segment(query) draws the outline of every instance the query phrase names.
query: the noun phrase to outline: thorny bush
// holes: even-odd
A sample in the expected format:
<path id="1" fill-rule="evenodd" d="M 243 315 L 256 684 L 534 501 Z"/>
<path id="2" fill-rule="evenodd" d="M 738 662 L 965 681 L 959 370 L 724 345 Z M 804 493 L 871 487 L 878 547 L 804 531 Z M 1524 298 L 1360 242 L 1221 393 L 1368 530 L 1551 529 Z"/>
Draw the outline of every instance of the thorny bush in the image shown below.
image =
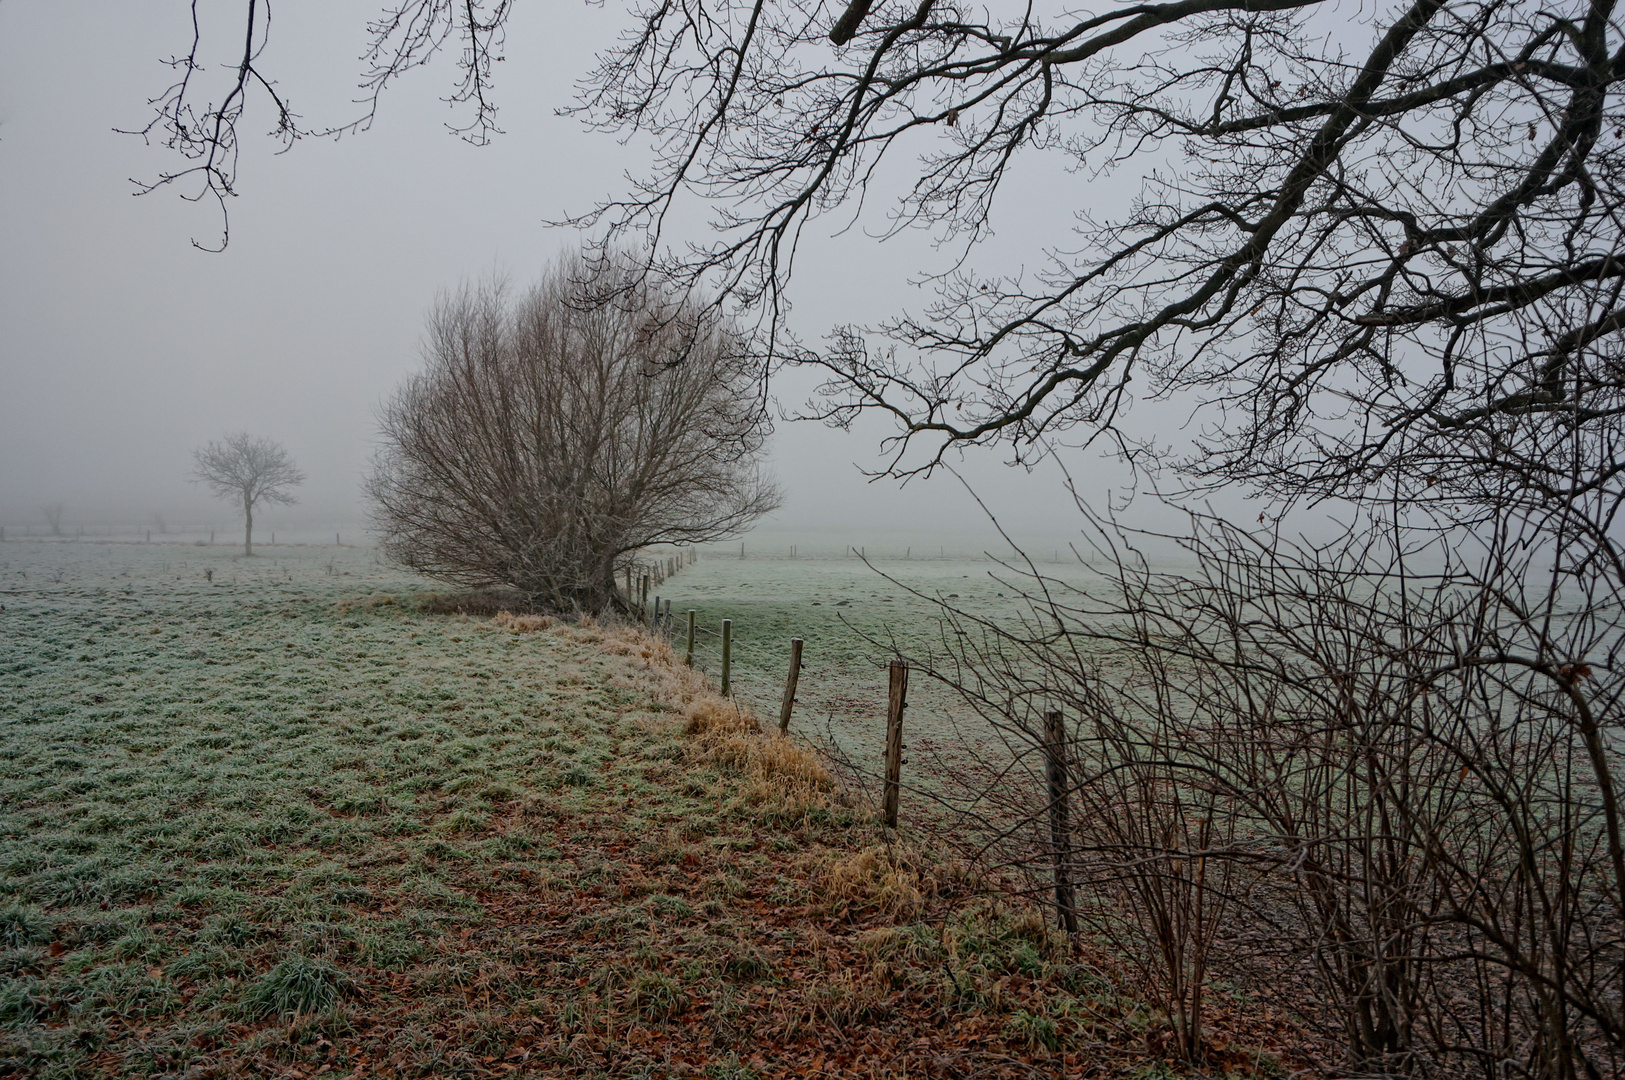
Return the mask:
<path id="1" fill-rule="evenodd" d="M 1345 1047 L 1346 1067 L 1368 1073 L 1568 1077 L 1615 1075 L 1625 1062 L 1624 846 L 1618 806 L 1622 760 L 1619 597 L 1603 574 L 1552 570 L 1558 553 L 1507 528 L 1488 537 L 1446 525 L 1427 527 L 1394 509 L 1327 545 L 1248 531 L 1203 513 L 1177 542 L 1198 567 L 1186 575 L 1151 569 L 1172 538 L 1130 533 L 1092 517 L 1101 572 L 1074 586 L 1012 562 L 1006 582 L 1026 596 L 1028 616 L 1011 626 L 945 609 L 946 656 L 917 661 L 985 719 L 1006 747 L 955 773 L 941 798 L 956 834 L 983 860 L 1026 870 L 1034 893 L 1047 896 L 1056 867 L 1077 885 L 1083 930 L 1111 941 L 1167 1016 L 1166 1047 L 1189 1060 L 1204 1056 L 1204 990 L 1218 974 L 1308 1018 Z M 1049 836 L 1043 715 L 1062 711 L 1069 830 L 1059 846 Z"/>

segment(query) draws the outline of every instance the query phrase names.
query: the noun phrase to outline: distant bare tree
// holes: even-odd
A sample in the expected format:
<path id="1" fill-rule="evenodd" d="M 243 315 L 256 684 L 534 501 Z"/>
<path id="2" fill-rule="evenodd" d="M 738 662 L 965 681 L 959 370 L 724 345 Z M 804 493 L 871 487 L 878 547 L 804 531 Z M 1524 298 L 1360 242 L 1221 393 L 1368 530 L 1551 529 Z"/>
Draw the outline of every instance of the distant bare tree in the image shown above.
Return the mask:
<path id="1" fill-rule="evenodd" d="M 193 481 L 205 483 L 216 496 L 240 503 L 245 517 L 245 555 L 252 555 L 253 510 L 260 503 L 292 504 L 297 501 L 291 490 L 305 481 L 305 475 L 297 468 L 285 449 L 273 440 L 245 433 L 230 434 L 194 452 Z"/>
<path id="2" fill-rule="evenodd" d="M 593 264 L 578 256 L 559 262 L 529 293 L 514 301 L 499 284 L 468 288 L 444 298 L 429 318 L 426 370 L 409 381 L 385 407 L 382 418 L 383 448 L 367 486 L 385 551 L 403 565 L 466 587 L 506 586 L 519 590 L 540 607 L 599 611 L 617 604 L 614 576 L 618 560 L 650 544 L 704 542 L 730 536 L 779 504 L 779 493 L 758 471 L 768 427 L 762 402 L 753 395 L 756 375 L 733 330 L 624 261 Z"/>
<path id="3" fill-rule="evenodd" d="M 52 535 L 61 535 L 61 522 L 64 511 L 64 505 L 59 502 L 42 507 L 42 511 L 46 519 Z"/>

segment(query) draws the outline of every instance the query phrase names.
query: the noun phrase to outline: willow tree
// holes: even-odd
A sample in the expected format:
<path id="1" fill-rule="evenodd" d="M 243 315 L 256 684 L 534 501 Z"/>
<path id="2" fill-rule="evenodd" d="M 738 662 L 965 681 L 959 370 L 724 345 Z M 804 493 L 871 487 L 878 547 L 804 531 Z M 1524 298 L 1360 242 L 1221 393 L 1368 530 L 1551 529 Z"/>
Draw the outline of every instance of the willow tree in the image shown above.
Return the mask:
<path id="1" fill-rule="evenodd" d="M 616 604 L 615 569 L 626 556 L 650 545 L 703 543 L 735 534 L 779 503 L 778 491 L 761 473 L 760 460 L 768 432 L 751 362 L 732 328 L 624 262 L 593 263 L 575 257 L 560 262 L 534 287 L 517 297 L 498 284 L 469 285 L 443 298 L 429 316 L 423 368 L 383 408 L 380 451 L 367 487 L 384 550 L 403 566 L 467 587 L 501 586 L 519 590 L 538 608 L 601 611 Z"/>

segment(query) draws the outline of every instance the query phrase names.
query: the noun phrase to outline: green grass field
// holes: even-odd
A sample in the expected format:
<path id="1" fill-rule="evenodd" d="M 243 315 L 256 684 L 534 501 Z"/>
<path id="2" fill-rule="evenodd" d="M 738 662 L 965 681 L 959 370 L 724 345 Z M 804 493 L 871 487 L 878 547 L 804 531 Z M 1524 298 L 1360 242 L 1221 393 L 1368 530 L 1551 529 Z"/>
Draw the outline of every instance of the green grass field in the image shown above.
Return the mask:
<path id="1" fill-rule="evenodd" d="M 366 549 L 282 548 L 245 560 L 223 547 L 34 542 L 0 544 L 0 1076 L 23 1076 L 706 1076 L 1026 1073 L 1074 1062 L 1100 1017 L 1140 1014 L 1054 952 L 1031 918 L 996 904 L 921 920 L 931 877 L 874 854 L 875 831 L 861 809 L 785 816 L 745 798 L 741 777 L 696 757 L 680 722 L 657 697 L 646 661 L 605 651 L 590 632 L 507 633 L 482 620 L 423 613 L 413 602 L 431 586 L 378 565 Z M 703 562 L 669 584 L 702 583 Z M 829 877 L 843 859 L 862 870 Z"/>
<path id="2" fill-rule="evenodd" d="M 805 643 L 793 730 L 835 746 L 861 768 L 880 770 L 883 757 L 889 662 L 894 655 L 941 658 L 957 644 L 934 597 L 973 616 L 1014 624 L 1033 617 L 1016 592 L 1030 584 L 987 558 L 891 559 L 870 566 L 855 558 L 736 558 L 722 553 L 706 557 L 666 582 L 659 590 L 672 601 L 674 643 L 685 646 L 687 608 L 697 609 L 697 664 L 714 676 L 720 670 L 719 626 L 724 617 L 733 620 L 733 671 L 736 694 L 765 717 L 777 718 L 788 668 L 789 638 L 800 637 Z M 911 679 L 905 729 L 917 765 L 956 758 L 967 744 L 979 744 L 990 754 L 1004 753 L 993 734 L 951 690 L 918 674 Z M 1075 586 L 1099 584 L 1075 560 L 1066 564 L 1045 563 L 1037 569 Z M 929 785 L 929 777 L 915 769 L 914 781 Z"/>

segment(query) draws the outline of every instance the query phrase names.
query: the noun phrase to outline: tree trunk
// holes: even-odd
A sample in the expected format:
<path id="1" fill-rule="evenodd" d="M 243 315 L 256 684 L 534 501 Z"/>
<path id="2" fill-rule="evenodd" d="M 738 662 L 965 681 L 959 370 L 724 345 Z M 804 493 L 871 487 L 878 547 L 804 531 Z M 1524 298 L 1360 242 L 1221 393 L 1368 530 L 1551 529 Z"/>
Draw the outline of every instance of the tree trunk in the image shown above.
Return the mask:
<path id="1" fill-rule="evenodd" d="M 252 556 L 252 528 L 253 524 L 252 511 L 252 504 L 245 500 L 244 508 L 245 510 L 245 556 Z"/>

